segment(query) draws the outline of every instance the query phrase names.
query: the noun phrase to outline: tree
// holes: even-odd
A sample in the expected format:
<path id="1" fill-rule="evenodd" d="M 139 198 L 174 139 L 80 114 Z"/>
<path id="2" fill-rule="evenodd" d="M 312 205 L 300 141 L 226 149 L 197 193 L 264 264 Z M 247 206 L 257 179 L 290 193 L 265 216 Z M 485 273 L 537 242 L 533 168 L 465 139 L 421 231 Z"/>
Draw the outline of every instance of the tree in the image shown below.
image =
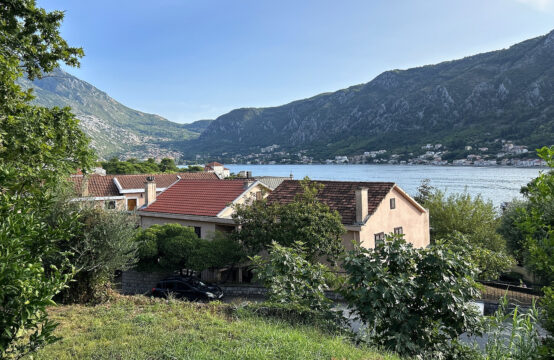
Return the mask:
<path id="1" fill-rule="evenodd" d="M 252 204 L 237 205 L 233 217 L 239 229 L 233 232 L 233 238 L 242 244 L 250 255 L 254 255 L 270 246 L 273 242 L 288 247 L 292 246 L 296 242 L 303 242 L 308 261 L 316 261 L 320 256 L 324 256 L 331 261 L 336 261 L 339 255 L 343 252 L 342 241 L 341 237 L 345 230 L 339 213 L 331 210 L 328 206 L 317 199 L 317 193 L 322 189 L 323 185 L 305 178 L 302 182 L 303 193 L 297 194 L 294 201 L 288 204 L 270 203 L 265 200 L 256 201 Z"/>
<path id="2" fill-rule="evenodd" d="M 74 272 L 65 260 L 60 266 L 44 268 L 42 259 L 55 251 L 54 242 L 67 239 L 75 224 L 72 218 L 58 224 L 57 228 L 47 226 L 41 218 L 41 211 L 47 211 L 52 202 L 42 198 L 38 204 L 34 198 L 25 198 L 0 192 L 0 258 L 0 359 L 18 357 L 37 350 L 44 345 L 58 340 L 53 334 L 56 324 L 48 319 L 46 307 L 54 304 L 53 297 L 65 287 Z"/>
<path id="3" fill-rule="evenodd" d="M 68 201 L 63 198 L 55 204 L 56 212 L 50 219 L 50 223 L 55 224 L 59 218 L 67 217 L 72 213 L 78 213 L 78 226 L 71 237 L 64 241 L 59 241 L 55 244 L 56 254 L 70 254 L 47 258 L 46 263 L 57 264 L 68 259 L 77 271 L 73 280 L 62 294 L 65 302 L 95 303 L 103 301 L 106 295 L 105 290 L 113 280 L 115 272 L 119 270 L 125 270 L 135 265 L 138 259 L 136 254 L 138 246 L 135 237 L 138 225 L 136 216 L 124 211 L 107 210 L 96 207 L 92 204 L 85 204 Z"/>
<path id="4" fill-rule="evenodd" d="M 554 224 L 554 146 L 541 148 L 537 150 L 538 155 L 546 161 L 551 170 L 547 172 L 542 172 L 526 186 L 521 189 L 527 201 L 526 206 L 519 208 L 519 216 L 513 223 L 524 238 L 523 243 L 525 255 L 524 262 L 527 267 L 537 274 L 545 285 L 543 289 L 545 296 L 541 303 L 543 309 L 543 324 L 549 335 L 542 350 L 545 359 L 551 359 L 554 353 Z"/>
<path id="5" fill-rule="evenodd" d="M 506 243 L 504 238 L 495 231 L 500 223 L 492 202 L 485 202 L 479 195 L 473 198 L 468 193 L 447 195 L 439 190 L 435 190 L 426 196 L 426 200 L 423 206 L 429 209 L 432 241 L 446 240 L 450 243 L 461 245 L 469 243 L 473 252 L 473 259 L 480 271 L 480 277 L 484 279 L 495 279 L 499 274 L 508 270 L 513 266 L 514 261 L 506 252 Z M 459 236 L 454 234 L 463 234 L 463 239 Z"/>
<path id="6" fill-rule="evenodd" d="M 291 247 L 285 247 L 273 242 L 269 248 L 269 260 L 264 260 L 261 256 L 257 255 L 252 258 L 256 272 L 257 278 L 262 281 L 268 290 L 268 296 L 270 301 L 286 304 L 296 304 L 310 308 L 317 311 L 328 311 L 333 303 L 325 296 L 324 291 L 329 289 L 326 283 L 326 273 L 330 270 L 321 263 L 313 264 L 307 260 L 302 243 L 297 242 Z"/>
<path id="7" fill-rule="evenodd" d="M 92 164 L 93 154 L 88 146 L 89 140 L 79 128 L 78 121 L 67 108 L 44 108 L 30 105 L 33 91 L 23 91 L 15 81 L 25 73 L 29 79 L 40 77 L 58 67 L 60 61 L 72 66 L 78 66 L 83 49 L 70 47 L 58 33 L 64 13 L 59 11 L 48 12 L 36 6 L 33 0 L 0 1 L 0 188 L 1 203 L 0 252 L 0 359 L 9 356 L 19 357 L 57 339 L 52 335 L 55 325 L 49 321 L 45 310 L 47 305 L 52 303 L 52 297 L 63 288 L 71 276 L 71 272 L 61 268 L 45 268 L 42 259 L 51 252 L 55 242 L 68 239 L 77 223 L 75 214 L 63 219 L 54 226 L 50 226 L 45 219 L 52 210 L 53 197 L 60 181 L 78 168 L 86 171 Z"/>
<path id="8" fill-rule="evenodd" d="M 155 225 L 139 231 L 135 239 L 138 244 L 138 269 L 151 269 L 171 272 L 184 269 L 199 272 L 206 269 L 215 269 L 238 264 L 245 259 L 243 248 L 225 234 L 216 232 L 210 239 L 202 239 L 197 236 L 193 228 L 176 224 L 165 224 L 163 225 Z"/>
<path id="9" fill-rule="evenodd" d="M 528 267 L 542 279 L 545 284 L 550 284 L 554 282 L 554 169 L 547 172 L 543 172 L 536 178 L 531 181 L 526 187 L 522 188 L 522 192 L 528 202 L 527 206 L 520 209 L 520 216 L 515 224 L 518 229 L 522 232 L 525 238 L 525 252 L 528 253 L 527 258 L 525 262 Z M 540 157 L 545 160 L 550 168 L 554 168 L 554 146 L 536 150 Z"/>
<path id="10" fill-rule="evenodd" d="M 179 169 L 176 165 L 174 159 L 168 158 L 164 158 L 160 161 L 159 168 L 161 172 L 177 172 L 180 170 Z"/>
<path id="11" fill-rule="evenodd" d="M 344 297 L 358 318 L 368 325 L 369 341 L 374 345 L 394 351 L 404 356 L 420 356 L 424 358 L 444 358 L 453 351 L 452 347 L 457 343 L 458 336 L 465 332 L 479 332 L 479 315 L 470 303 L 480 293 L 474 280 L 477 270 L 470 260 L 470 255 L 463 247 L 448 246 L 438 241 L 425 249 L 415 249 L 400 236 L 387 236 L 385 243 L 373 249 L 358 248 L 346 255 L 344 268 L 348 276 L 347 285 L 344 289 Z"/>

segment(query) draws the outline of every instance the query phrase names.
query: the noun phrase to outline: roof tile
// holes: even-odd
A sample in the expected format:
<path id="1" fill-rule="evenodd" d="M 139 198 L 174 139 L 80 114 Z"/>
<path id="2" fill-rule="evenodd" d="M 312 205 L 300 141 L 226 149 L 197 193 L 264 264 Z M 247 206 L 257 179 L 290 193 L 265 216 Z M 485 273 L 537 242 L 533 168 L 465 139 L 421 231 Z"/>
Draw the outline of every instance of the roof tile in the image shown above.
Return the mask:
<path id="1" fill-rule="evenodd" d="M 140 209 L 140 211 L 205 216 L 215 216 L 244 192 L 244 180 L 195 180 L 183 179 L 178 182 L 160 194 L 154 202 L 145 208 Z"/>
<path id="2" fill-rule="evenodd" d="M 341 216 L 343 224 L 348 225 L 355 224 L 356 220 L 356 207 L 355 190 L 361 187 L 368 188 L 368 215 L 373 214 L 381 202 L 393 187 L 396 184 L 392 182 L 364 182 L 330 181 L 316 181 L 324 185 L 323 189 L 318 193 L 317 198 L 321 201 L 329 206 L 331 210 L 337 210 Z M 287 203 L 293 202 L 296 195 L 302 192 L 301 182 L 297 180 L 284 180 L 268 197 L 268 201 L 272 202 Z"/>

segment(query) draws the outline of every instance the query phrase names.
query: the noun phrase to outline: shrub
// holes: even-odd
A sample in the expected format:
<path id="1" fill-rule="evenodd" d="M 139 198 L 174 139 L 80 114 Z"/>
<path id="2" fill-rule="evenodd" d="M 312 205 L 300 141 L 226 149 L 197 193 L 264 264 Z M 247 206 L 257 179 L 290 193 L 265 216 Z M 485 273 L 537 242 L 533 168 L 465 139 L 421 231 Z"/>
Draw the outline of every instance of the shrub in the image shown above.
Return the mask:
<path id="1" fill-rule="evenodd" d="M 138 245 L 138 270 L 182 271 L 184 269 L 192 271 L 201 271 L 207 269 L 213 269 L 236 265 L 245 259 L 244 251 L 241 245 L 224 233 L 216 232 L 208 239 L 202 239 L 197 236 L 193 228 L 176 224 L 166 224 L 162 225 L 154 225 L 146 229 L 142 229 L 137 233 L 135 240 Z"/>
<path id="2" fill-rule="evenodd" d="M 324 291 L 328 289 L 326 282 L 325 274 L 329 271 L 324 265 L 319 263 L 313 264 L 308 261 L 303 251 L 303 244 L 299 242 L 295 242 L 294 247 L 289 248 L 282 246 L 274 242 L 269 249 L 269 260 L 264 260 L 259 255 L 252 258 L 256 272 L 256 276 L 268 289 L 268 297 L 271 302 L 282 303 L 290 303 L 308 307 L 317 311 L 325 311 L 330 309 L 331 302 L 325 295 Z"/>
<path id="3" fill-rule="evenodd" d="M 406 356 L 443 357 L 454 351 L 453 346 L 462 346 L 457 343 L 458 336 L 465 332 L 479 332 L 479 315 L 470 303 L 478 294 L 477 285 L 473 279 L 476 274 L 476 269 L 469 259 L 469 255 L 464 249 L 437 243 L 425 249 L 415 249 L 400 236 L 388 236 L 383 244 L 374 249 L 357 248 L 345 257 L 344 268 L 349 276 L 347 285 L 343 291 L 344 296 L 356 316 L 368 326 L 368 339 L 373 345 L 391 350 Z"/>
<path id="4" fill-rule="evenodd" d="M 506 243 L 504 238 L 496 232 L 499 220 L 492 202 L 486 202 L 480 196 L 474 197 L 466 193 L 446 196 L 441 190 L 435 190 L 427 194 L 424 206 L 429 209 L 432 241 L 446 240 L 451 243 L 463 246 L 470 243 L 473 253 L 472 260 L 480 270 L 479 277 L 486 280 L 497 278 L 499 274 L 510 269 L 514 262 L 513 258 L 506 253 Z"/>

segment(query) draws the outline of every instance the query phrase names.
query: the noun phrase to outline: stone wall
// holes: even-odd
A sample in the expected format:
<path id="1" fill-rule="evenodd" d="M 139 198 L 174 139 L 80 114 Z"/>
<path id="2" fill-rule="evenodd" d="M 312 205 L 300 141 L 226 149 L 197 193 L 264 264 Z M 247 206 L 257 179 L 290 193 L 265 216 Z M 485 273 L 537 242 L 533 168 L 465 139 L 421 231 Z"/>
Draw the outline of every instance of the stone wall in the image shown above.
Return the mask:
<path id="1" fill-rule="evenodd" d="M 153 287 L 161 280 L 168 276 L 168 273 L 147 272 L 142 272 L 130 270 L 128 271 L 123 271 L 121 277 L 121 292 L 126 295 L 139 294 L 146 294 L 150 292 Z"/>
<path id="2" fill-rule="evenodd" d="M 154 286 L 161 280 L 170 275 L 169 273 L 142 272 L 130 270 L 122 272 L 121 281 L 121 292 L 126 295 L 141 294 L 148 294 Z M 267 290 L 266 288 L 260 285 L 240 284 L 220 284 L 226 298 L 227 297 L 261 298 L 266 296 Z M 332 300 L 337 301 L 341 301 L 343 300 L 340 294 L 328 291 L 325 295 Z"/>

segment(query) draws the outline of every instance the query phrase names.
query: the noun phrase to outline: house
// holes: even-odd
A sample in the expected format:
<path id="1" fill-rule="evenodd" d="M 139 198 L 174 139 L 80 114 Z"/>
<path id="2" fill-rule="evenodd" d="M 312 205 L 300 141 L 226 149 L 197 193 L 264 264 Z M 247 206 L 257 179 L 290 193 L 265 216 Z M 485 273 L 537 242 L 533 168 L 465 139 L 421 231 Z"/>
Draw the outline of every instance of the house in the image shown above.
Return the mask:
<path id="1" fill-rule="evenodd" d="M 79 174 L 70 176 L 70 180 L 74 185 L 74 189 L 80 196 L 73 201 L 93 201 L 98 205 L 110 209 L 115 209 L 132 211 L 141 207 L 145 202 L 145 184 L 147 177 L 155 177 L 157 184 L 156 193 L 161 192 L 174 183 L 181 179 L 208 180 L 213 180 L 218 179 L 217 175 L 213 173 L 203 172 L 192 172 L 188 173 L 156 174 L 120 175 L 100 175 L 96 174 L 86 175 Z"/>
<path id="2" fill-rule="evenodd" d="M 206 164 L 204 168 L 205 173 L 206 172 L 215 173 L 221 180 L 230 176 L 230 171 L 229 169 L 224 167 L 224 165 L 218 162 L 211 162 L 207 164 Z"/>
<path id="3" fill-rule="evenodd" d="M 271 190 L 273 190 L 277 188 L 283 181 L 293 179 L 293 175 L 292 174 L 288 177 L 268 176 L 258 176 L 257 175 L 256 180 L 260 181 L 261 183 Z"/>
<path id="4" fill-rule="evenodd" d="M 158 195 L 152 190 L 157 186 L 154 179 L 150 179 L 146 184 L 146 203 L 137 212 L 140 217 L 140 224 L 144 228 L 157 224 L 176 223 L 194 228 L 200 238 L 209 238 L 215 231 L 228 232 L 235 228 L 235 223 L 231 216 L 234 212 L 233 205 L 247 203 L 265 197 L 271 190 L 260 182 L 252 179 L 222 180 L 201 180 L 181 179 L 166 189 Z"/>
<path id="5" fill-rule="evenodd" d="M 341 215 L 342 222 L 347 231 L 343 236 L 343 244 L 346 249 L 352 249 L 353 242 L 367 248 L 374 248 L 375 244 L 384 240 L 386 234 L 393 233 L 404 234 L 404 238 L 418 248 L 427 246 L 430 242 L 429 212 L 419 204 L 394 183 L 390 182 L 370 182 L 316 181 L 324 185 L 323 189 L 318 193 L 317 198 Z M 294 201 L 295 195 L 302 192 L 301 182 L 294 180 L 284 180 L 268 197 L 268 201 L 272 202 L 287 203 Z"/>

